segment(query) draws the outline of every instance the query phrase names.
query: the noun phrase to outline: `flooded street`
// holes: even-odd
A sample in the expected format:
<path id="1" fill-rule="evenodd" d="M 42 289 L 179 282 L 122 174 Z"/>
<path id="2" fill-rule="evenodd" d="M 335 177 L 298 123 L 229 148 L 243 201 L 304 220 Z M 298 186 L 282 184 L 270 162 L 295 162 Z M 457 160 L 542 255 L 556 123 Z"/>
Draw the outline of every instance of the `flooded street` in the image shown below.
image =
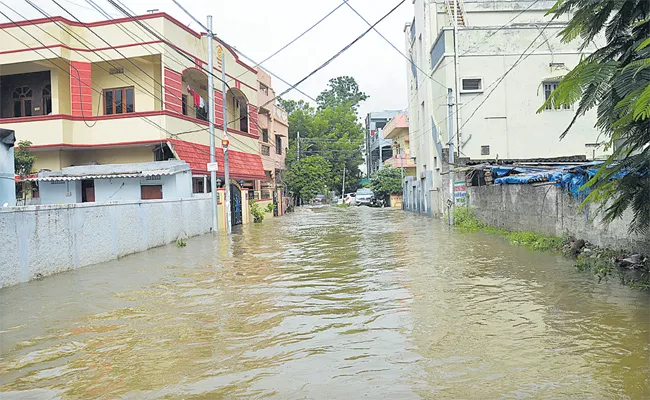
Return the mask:
<path id="1" fill-rule="evenodd" d="M 0 397 L 4 399 L 165 399 L 262 398 L 293 399 L 376 398 L 403 399 L 431 398 L 504 399 L 551 398 L 650 399 L 650 296 L 612 282 L 599 284 L 590 274 L 577 271 L 568 259 L 509 245 L 500 238 L 480 233 L 450 232 L 443 222 L 392 210 L 361 208 L 308 209 L 243 228 L 230 239 L 208 235 L 190 239 L 184 249 L 172 245 L 93 266 L 0 290 Z"/>

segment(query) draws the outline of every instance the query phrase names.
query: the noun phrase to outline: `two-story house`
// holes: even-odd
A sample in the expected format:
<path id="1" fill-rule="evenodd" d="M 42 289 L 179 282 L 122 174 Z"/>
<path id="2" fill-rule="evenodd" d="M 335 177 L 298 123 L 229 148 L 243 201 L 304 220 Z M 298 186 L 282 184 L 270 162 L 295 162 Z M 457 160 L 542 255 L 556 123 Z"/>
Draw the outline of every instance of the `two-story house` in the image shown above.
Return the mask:
<path id="1" fill-rule="evenodd" d="M 209 132 L 207 118 L 208 96 L 214 96 L 218 175 L 223 181 L 223 124 L 221 80 L 221 53 L 225 54 L 227 93 L 230 175 L 236 185 L 253 189 L 257 181 L 267 179 L 259 152 L 258 91 L 257 70 L 241 61 L 234 50 L 219 40 L 213 42 L 215 93 L 208 93 L 207 39 L 164 12 L 147 15 L 84 23 L 56 17 L 0 24 L 0 127 L 14 130 L 17 140 L 30 140 L 36 158 L 35 169 L 59 170 L 64 167 L 91 164 L 119 164 L 177 159 L 186 161 L 192 168 L 194 192 L 208 192 Z"/>

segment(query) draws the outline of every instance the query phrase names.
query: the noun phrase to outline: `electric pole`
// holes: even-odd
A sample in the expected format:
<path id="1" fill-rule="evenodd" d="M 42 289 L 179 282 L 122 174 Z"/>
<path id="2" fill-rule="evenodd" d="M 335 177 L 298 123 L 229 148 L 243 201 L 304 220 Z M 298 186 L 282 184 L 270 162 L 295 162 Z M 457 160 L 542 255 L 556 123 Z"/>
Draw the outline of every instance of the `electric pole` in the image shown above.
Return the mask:
<path id="1" fill-rule="evenodd" d="M 342 191 L 341 194 L 342 198 L 343 198 L 345 191 L 345 181 L 346 171 L 346 167 L 344 164 L 343 175 Z"/>
<path id="2" fill-rule="evenodd" d="M 226 213 L 226 230 L 229 235 L 231 232 L 231 215 L 230 182 L 229 161 L 228 150 L 229 146 L 228 133 L 227 108 L 227 95 L 225 54 L 225 48 L 221 53 L 222 90 L 223 102 L 223 133 L 222 144 L 224 156 L 224 170 L 225 192 L 225 198 L 224 205 Z"/>
<path id="3" fill-rule="evenodd" d="M 214 165 L 210 169 L 211 200 L 212 216 L 212 229 L 214 233 L 218 233 L 218 214 L 216 182 L 216 169 L 214 166 L 216 162 L 216 158 L 214 124 L 215 117 L 214 98 L 214 87 L 213 74 L 211 73 L 208 76 L 208 105 L 210 156 L 210 163 Z M 210 72 L 213 72 L 212 38 L 213 38 L 212 29 L 212 16 L 207 16 L 207 24 L 208 30 L 207 34 L 208 52 L 208 67 Z"/>
<path id="4" fill-rule="evenodd" d="M 450 226 L 454 224 L 454 220 L 453 213 L 455 200 L 454 185 L 454 180 L 455 180 L 453 168 L 454 168 L 454 135 L 453 126 L 454 128 L 453 120 L 454 108 L 453 89 L 448 88 L 448 113 L 449 129 L 448 136 L 449 140 L 448 144 L 449 148 L 448 160 L 449 168 L 449 183 L 450 197 L 448 210 L 449 216 L 448 218 Z"/>
<path id="5" fill-rule="evenodd" d="M 299 163 L 300 159 L 300 132 L 297 132 L 297 160 Z"/>

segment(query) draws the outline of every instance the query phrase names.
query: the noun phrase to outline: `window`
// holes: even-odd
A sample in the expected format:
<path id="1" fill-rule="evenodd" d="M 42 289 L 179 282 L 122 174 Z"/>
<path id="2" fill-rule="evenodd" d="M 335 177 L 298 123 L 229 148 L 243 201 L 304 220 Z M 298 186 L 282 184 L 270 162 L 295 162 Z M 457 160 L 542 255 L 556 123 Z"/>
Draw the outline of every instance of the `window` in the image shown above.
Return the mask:
<path id="1" fill-rule="evenodd" d="M 462 91 L 465 92 L 478 92 L 483 91 L 482 80 L 481 78 L 463 78 L 462 81 Z"/>
<path id="2" fill-rule="evenodd" d="M 481 147 L 481 155 L 489 155 L 490 153 L 490 146 L 488 145 L 484 145 L 482 146 Z"/>
<path id="3" fill-rule="evenodd" d="M 248 113 L 247 106 L 245 102 L 241 102 L 240 104 L 239 102 L 240 108 L 240 131 L 248 133 Z"/>
<path id="4" fill-rule="evenodd" d="M 187 103 L 188 99 L 187 95 L 182 95 L 182 114 L 184 115 L 188 115 Z"/>
<path id="5" fill-rule="evenodd" d="M 104 95 L 105 115 L 121 114 L 134 112 L 134 87 L 124 87 L 126 88 L 104 89 Z"/>
<path id="6" fill-rule="evenodd" d="M 52 112 L 51 86 L 52 85 L 47 85 L 43 88 L 42 93 L 42 115 L 50 115 Z"/>
<path id="7" fill-rule="evenodd" d="M 260 82 L 259 87 L 260 89 L 264 94 L 268 96 L 268 90 L 269 88 L 267 86 Z"/>
<path id="8" fill-rule="evenodd" d="M 282 153 L 282 140 L 281 136 L 277 135 L 275 136 L 275 140 L 276 154 L 281 155 Z"/>
<path id="9" fill-rule="evenodd" d="M 195 114 L 196 118 L 204 121 L 208 121 L 208 113 L 207 104 L 203 104 L 205 105 L 202 108 L 200 105 L 196 105 L 195 108 Z"/>
<path id="10" fill-rule="evenodd" d="M 23 86 L 15 89 L 12 94 L 13 102 L 13 117 L 25 117 L 32 116 L 32 99 L 33 91 L 27 86 Z"/>
<path id="11" fill-rule="evenodd" d="M 262 155 L 265 156 L 269 156 L 270 154 L 270 147 L 266 145 L 262 145 L 261 150 Z"/>
<path id="12" fill-rule="evenodd" d="M 545 100 L 548 100 L 554 90 L 557 89 L 559 82 L 555 81 L 556 82 L 544 82 L 544 88 Z M 545 107 L 546 110 L 551 110 L 553 109 L 558 110 L 562 109 L 566 110 L 570 110 L 571 107 L 568 105 L 558 105 L 550 104 Z"/>
<path id="13" fill-rule="evenodd" d="M 264 143 L 268 143 L 269 140 L 268 129 L 262 129 L 262 140 Z"/>
<path id="14" fill-rule="evenodd" d="M 141 185 L 141 200 L 150 200 L 163 199 L 162 185 Z"/>

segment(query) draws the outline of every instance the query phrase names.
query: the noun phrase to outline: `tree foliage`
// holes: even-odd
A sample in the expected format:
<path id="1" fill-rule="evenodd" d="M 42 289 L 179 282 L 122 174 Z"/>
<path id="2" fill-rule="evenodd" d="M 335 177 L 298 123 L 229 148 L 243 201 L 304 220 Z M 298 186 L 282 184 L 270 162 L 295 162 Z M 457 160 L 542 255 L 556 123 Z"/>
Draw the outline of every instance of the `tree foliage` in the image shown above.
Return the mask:
<path id="1" fill-rule="evenodd" d="M 14 154 L 15 174 L 20 176 L 22 178 L 29 176 L 32 172 L 33 168 L 36 158 L 30 150 L 30 146 L 33 144 L 29 141 L 20 141 L 15 148 Z"/>
<path id="2" fill-rule="evenodd" d="M 380 199 L 386 199 L 392 194 L 402 194 L 403 191 L 402 186 L 402 172 L 397 168 L 386 167 L 379 170 L 370 180 L 370 187 L 373 191 L 376 197 Z"/>
<path id="3" fill-rule="evenodd" d="M 559 0 L 550 11 L 556 19 L 566 14 L 572 16 L 567 26 L 560 34 L 564 42 L 580 39 L 585 47 L 602 34 L 607 44 L 585 58 L 563 78 L 540 111 L 549 105 L 556 106 L 576 104 L 576 114 L 562 136 L 569 132 L 577 119 L 593 108 L 597 110 L 597 127 L 607 139 L 607 144 L 613 153 L 586 186 L 592 190 L 585 202 L 600 202 L 606 222 L 622 216 L 624 211 L 631 207 L 634 217 L 629 231 L 646 232 L 650 229 L 650 15 L 650 2 L 646 0 Z"/>
<path id="4" fill-rule="evenodd" d="M 353 77 L 347 76 L 341 76 L 330 80 L 328 84 L 329 88 L 321 93 L 316 99 L 319 109 L 324 109 L 330 107 L 336 107 L 342 105 L 346 105 L 356 112 L 360 103 L 370 97 L 360 90 L 356 81 Z"/>
<path id="5" fill-rule="evenodd" d="M 330 80 L 330 88 L 319 95 L 318 99 L 329 99 L 316 109 L 305 101 L 282 100 L 281 104 L 289 114 L 289 147 L 286 159 L 288 169 L 292 170 L 297 159 L 297 133 L 300 132 L 300 159 L 313 155 L 318 155 L 324 158 L 330 165 L 331 179 L 328 180 L 328 190 L 338 192 L 342 189 L 343 170 L 346 169 L 346 190 L 357 190 L 362 174 L 359 168 L 363 161 L 361 150 L 364 138 L 364 131 L 353 108 L 347 100 L 338 101 L 335 99 L 366 99 L 366 95 L 358 91 L 358 86 L 352 77 L 341 77 Z M 352 90 L 347 94 L 342 92 L 342 87 L 348 87 Z M 332 82 L 345 82 L 339 85 Z M 291 190 L 295 191 L 290 185 Z"/>
<path id="6" fill-rule="evenodd" d="M 294 161 L 291 166 L 285 174 L 285 181 L 296 196 L 306 201 L 313 199 L 316 194 L 325 194 L 330 184 L 331 174 L 331 166 L 327 160 L 323 157 L 318 155 L 311 155 L 300 159 L 300 161 Z"/>

